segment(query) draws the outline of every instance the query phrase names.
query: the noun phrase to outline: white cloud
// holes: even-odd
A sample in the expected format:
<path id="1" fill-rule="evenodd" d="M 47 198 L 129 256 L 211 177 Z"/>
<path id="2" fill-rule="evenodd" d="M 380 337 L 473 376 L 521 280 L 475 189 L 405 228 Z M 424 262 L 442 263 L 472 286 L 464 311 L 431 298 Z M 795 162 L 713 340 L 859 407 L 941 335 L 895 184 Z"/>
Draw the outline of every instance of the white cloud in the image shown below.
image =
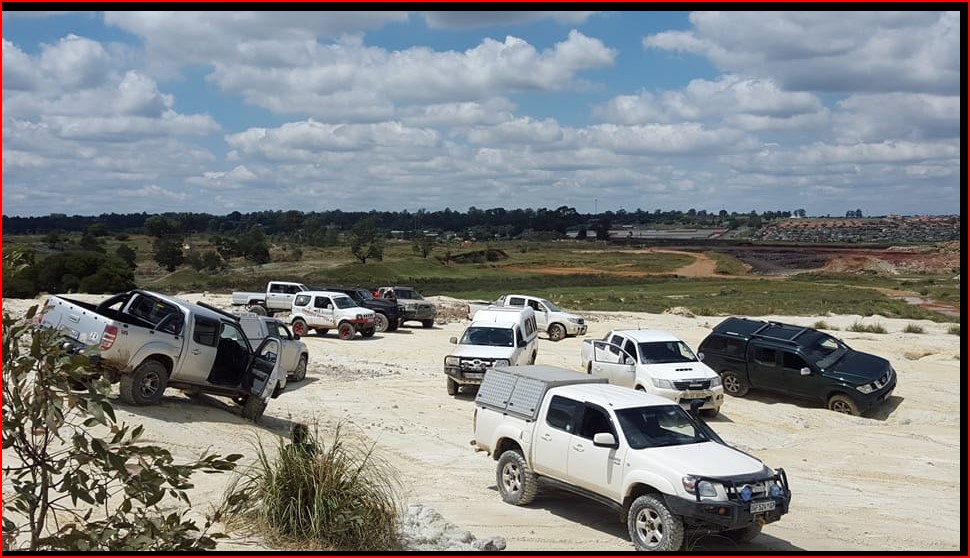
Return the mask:
<path id="1" fill-rule="evenodd" d="M 882 139 L 909 140 L 913 141 L 947 139 L 958 140 L 960 136 L 960 123 L 961 101 L 959 96 L 943 96 L 924 94 L 893 93 L 889 94 L 866 94 L 854 95 L 838 103 L 839 111 L 834 118 L 834 131 L 841 142 L 877 141 Z"/>
<path id="2" fill-rule="evenodd" d="M 934 93 L 954 90 L 960 83 L 960 12 L 889 12 L 877 11 L 855 12 L 779 12 L 750 11 L 746 12 L 696 12 L 691 14 L 692 31 L 667 31 L 644 37 L 644 47 L 702 55 L 722 69 L 734 73 L 774 78 L 785 90 L 839 92 L 855 91 L 881 92 L 900 91 Z"/>
<path id="3" fill-rule="evenodd" d="M 574 25 L 584 23 L 589 17 L 598 12 L 566 11 L 567 12 L 551 11 L 452 11 L 445 12 L 430 11 L 421 13 L 430 29 L 467 29 L 506 24 L 521 24 L 544 20 L 552 20 L 558 23 Z"/>

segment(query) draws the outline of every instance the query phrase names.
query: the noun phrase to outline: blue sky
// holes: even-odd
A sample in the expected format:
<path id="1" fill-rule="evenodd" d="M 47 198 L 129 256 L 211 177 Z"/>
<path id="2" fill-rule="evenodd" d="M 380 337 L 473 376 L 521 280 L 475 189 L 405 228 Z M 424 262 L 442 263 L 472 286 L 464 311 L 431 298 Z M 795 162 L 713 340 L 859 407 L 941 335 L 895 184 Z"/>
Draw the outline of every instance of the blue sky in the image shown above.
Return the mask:
<path id="1" fill-rule="evenodd" d="M 805 209 L 811 215 L 840 215 L 860 207 L 867 215 L 960 213 L 961 14 L 957 12 L 710 12 L 614 11 L 590 12 L 16 12 L 3 11 L 3 213 L 10 216 L 181 211 L 221 214 L 262 210 L 386 210 L 573 207 L 579 211 L 680 209 L 750 211 Z"/>

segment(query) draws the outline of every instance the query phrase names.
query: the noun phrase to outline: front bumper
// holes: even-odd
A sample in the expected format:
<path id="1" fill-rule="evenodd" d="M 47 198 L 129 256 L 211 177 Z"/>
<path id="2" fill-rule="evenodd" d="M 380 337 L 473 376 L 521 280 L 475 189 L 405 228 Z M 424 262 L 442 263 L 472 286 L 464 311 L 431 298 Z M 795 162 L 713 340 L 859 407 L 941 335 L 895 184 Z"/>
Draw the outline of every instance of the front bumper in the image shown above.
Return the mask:
<path id="1" fill-rule="evenodd" d="M 573 336 L 580 335 L 585 335 L 587 331 L 587 324 L 576 324 L 572 322 L 565 323 L 567 331 L 567 335 Z"/>
<path id="2" fill-rule="evenodd" d="M 790 493 L 781 497 L 761 499 L 746 503 L 731 501 L 700 501 L 668 495 L 665 496 L 666 502 L 673 514 L 692 519 L 704 524 L 717 526 L 722 530 L 729 530 L 743 528 L 752 524 L 765 524 L 777 521 L 789 511 Z M 774 509 L 763 511 L 751 512 L 752 504 L 763 504 L 767 502 L 774 502 Z"/>
<path id="3" fill-rule="evenodd" d="M 666 502 L 672 513 L 706 526 L 713 526 L 723 530 L 732 530 L 746 527 L 753 524 L 763 525 L 777 521 L 788 512 L 791 498 L 791 493 L 786 475 L 783 469 L 776 469 L 773 477 L 768 478 L 740 480 L 733 482 L 731 480 L 706 477 L 697 477 L 698 479 L 721 484 L 730 493 L 736 495 L 726 500 L 707 500 L 698 496 L 686 498 L 668 494 L 664 495 Z M 769 496 L 767 486 L 777 482 L 781 489 L 779 496 Z M 751 495 L 750 486 L 764 483 L 764 492 L 756 495 Z M 743 493 L 746 486 L 748 491 L 747 502 L 738 496 Z"/>
<path id="4" fill-rule="evenodd" d="M 446 366 L 444 368 L 444 373 L 451 378 L 460 384 L 467 385 L 479 385 L 482 383 L 485 373 L 486 368 L 481 370 L 475 369 L 464 369 L 457 366 Z"/>

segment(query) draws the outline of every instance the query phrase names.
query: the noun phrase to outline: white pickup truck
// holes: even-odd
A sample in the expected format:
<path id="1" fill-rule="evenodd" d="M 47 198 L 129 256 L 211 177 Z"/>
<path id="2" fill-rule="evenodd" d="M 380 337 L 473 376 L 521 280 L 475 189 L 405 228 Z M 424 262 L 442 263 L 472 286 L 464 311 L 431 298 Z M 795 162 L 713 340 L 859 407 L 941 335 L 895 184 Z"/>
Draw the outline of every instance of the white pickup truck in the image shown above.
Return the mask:
<path id="1" fill-rule="evenodd" d="M 528 307 L 522 308 L 492 308 L 478 312 L 474 321 L 468 326 L 460 337 L 451 337 L 450 342 L 458 346 L 444 358 L 444 372 L 447 378 L 447 394 L 457 395 L 461 386 L 476 386 L 480 384 L 486 370 L 494 366 L 515 366 L 535 363 L 538 350 L 538 332 L 534 311 Z"/>
<path id="2" fill-rule="evenodd" d="M 281 367 L 291 381 L 300 382 L 305 378 L 307 371 L 309 354 L 307 346 L 304 342 L 300 340 L 300 336 L 291 332 L 283 321 L 277 318 L 252 314 L 244 314 L 239 317 L 239 322 L 251 344 L 258 345 L 264 339 L 268 337 L 275 337 L 280 339 L 282 344 L 282 350 L 280 355 Z"/>
<path id="3" fill-rule="evenodd" d="M 229 397 L 242 406 L 242 417 L 255 421 L 262 415 L 270 398 L 278 396 L 286 381 L 279 357 L 283 345 L 279 338 L 267 337 L 254 349 L 235 316 L 224 311 L 144 290 L 135 290 L 113 296 L 96 305 L 60 296 L 50 296 L 36 319 L 38 327 L 58 329 L 64 336 L 63 347 L 70 352 L 89 355 L 109 381 L 118 384 L 121 400 L 134 405 L 158 404 L 168 387 Z"/>
<path id="4" fill-rule="evenodd" d="M 231 293 L 230 303 L 236 306 L 245 306 L 248 311 L 260 315 L 272 316 L 275 312 L 289 312 L 294 298 L 297 293 L 312 290 L 302 283 L 280 281 L 269 281 L 266 288 L 265 292 L 246 292 L 238 291 Z"/>
<path id="5" fill-rule="evenodd" d="M 291 325 L 295 334 L 302 336 L 313 330 L 324 336 L 330 329 L 336 329 L 341 340 L 351 340 L 358 331 L 365 338 L 372 337 L 376 332 L 376 313 L 372 310 L 360 307 L 346 294 L 327 291 L 305 291 L 295 296 L 291 310 Z"/>
<path id="6" fill-rule="evenodd" d="M 606 383 L 604 379 L 546 365 L 490 368 L 477 392 L 474 419 L 475 445 L 496 460 L 496 485 L 503 500 L 514 505 L 527 505 L 536 497 L 540 482 L 563 488 L 619 510 L 636 551 L 680 551 L 688 528 L 718 532 L 732 541 L 745 542 L 757 536 L 765 524 L 778 520 L 788 512 L 791 494 L 784 469 L 772 469 L 753 456 L 727 445 L 705 422 L 664 398 Z"/>
<path id="7" fill-rule="evenodd" d="M 547 299 L 526 295 L 508 294 L 500 297 L 493 302 L 475 301 L 467 303 L 467 318 L 473 321 L 475 313 L 490 306 L 505 307 L 531 307 L 535 312 L 539 329 L 546 332 L 550 340 L 558 341 L 568 336 L 584 335 L 588 329 L 584 319 L 578 315 L 564 311 Z"/>
<path id="8" fill-rule="evenodd" d="M 724 392 L 719 375 L 706 365 L 702 363 L 686 343 L 671 333 L 652 329 L 625 329 L 609 331 L 602 340 L 584 340 L 581 346 L 581 367 L 590 374 L 606 377 L 611 383 L 663 396 L 688 408 L 697 401 L 701 402 L 700 410 L 711 416 L 716 416 L 723 402 Z"/>

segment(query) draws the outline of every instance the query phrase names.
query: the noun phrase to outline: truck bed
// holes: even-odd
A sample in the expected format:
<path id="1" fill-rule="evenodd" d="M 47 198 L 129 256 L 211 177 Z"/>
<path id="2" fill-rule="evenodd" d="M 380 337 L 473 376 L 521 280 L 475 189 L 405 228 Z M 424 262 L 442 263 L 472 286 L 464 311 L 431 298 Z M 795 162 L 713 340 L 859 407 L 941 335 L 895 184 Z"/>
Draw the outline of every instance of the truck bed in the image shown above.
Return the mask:
<path id="1" fill-rule="evenodd" d="M 489 369 L 476 396 L 476 405 L 487 407 L 500 412 L 528 420 L 534 420 L 547 390 L 557 386 L 590 383 L 607 383 L 607 378 L 596 377 L 556 367 L 536 365 L 500 367 Z"/>

